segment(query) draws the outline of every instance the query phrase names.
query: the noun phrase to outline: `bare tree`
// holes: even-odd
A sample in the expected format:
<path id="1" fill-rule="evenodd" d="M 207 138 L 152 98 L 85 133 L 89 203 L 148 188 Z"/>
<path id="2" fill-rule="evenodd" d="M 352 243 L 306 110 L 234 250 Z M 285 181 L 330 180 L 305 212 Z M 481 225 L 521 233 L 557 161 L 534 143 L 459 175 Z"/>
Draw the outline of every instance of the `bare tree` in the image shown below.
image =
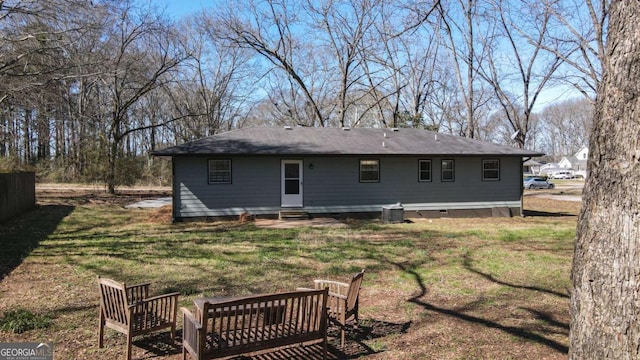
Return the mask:
<path id="1" fill-rule="evenodd" d="M 64 54 L 80 36 L 94 30 L 91 17 L 80 17 L 72 15 L 87 14 L 93 11 L 100 11 L 99 7 L 82 0 L 53 0 L 47 1 L 27 0 L 13 1 L 0 1 L 0 76 L 5 79 L 0 85 L 0 103 L 13 93 L 21 93 L 31 87 L 44 85 L 49 81 L 66 78 L 75 75 L 68 70 L 74 65 L 64 60 Z"/>
<path id="2" fill-rule="evenodd" d="M 445 11 L 441 6 L 440 11 L 447 47 L 451 53 L 452 62 L 454 66 L 456 78 L 464 101 L 465 109 L 464 116 L 466 120 L 461 133 L 470 138 L 475 137 L 477 132 L 477 121 L 475 112 L 478 106 L 475 94 L 478 80 L 477 69 L 481 64 L 484 58 L 484 49 L 478 52 L 475 48 L 479 45 L 486 47 L 486 43 L 476 41 L 476 25 L 479 6 L 477 0 L 457 0 L 458 8 Z M 460 20 L 455 18 L 456 14 L 462 16 Z M 454 1 L 450 4 L 454 7 Z"/>
<path id="3" fill-rule="evenodd" d="M 368 92 L 363 92 L 359 86 L 364 78 L 363 58 L 367 53 L 363 50 L 371 44 L 372 37 L 370 33 L 375 29 L 375 25 L 382 13 L 383 0 L 364 1 L 356 0 L 346 0 L 342 1 L 332 1 L 317 5 L 312 1 L 307 1 L 306 5 L 309 10 L 312 24 L 318 22 L 320 42 L 334 58 L 335 68 L 339 75 L 335 77 L 335 88 L 337 92 L 337 121 L 340 127 L 345 127 L 345 121 L 349 108 L 361 99 L 357 94 L 364 96 Z"/>
<path id="4" fill-rule="evenodd" d="M 105 178 L 109 193 L 115 193 L 117 163 L 122 143 L 130 133 L 147 128 L 147 126 L 131 126 L 129 115 L 131 108 L 146 95 L 160 88 L 163 84 L 171 79 L 169 75 L 187 56 L 176 45 L 167 22 L 149 9 L 136 9 L 130 3 L 125 3 L 121 13 L 114 19 L 113 30 L 108 41 L 112 45 L 113 59 L 105 65 L 104 74 L 101 81 L 105 89 L 105 98 L 109 113 L 107 125 L 108 137 L 108 170 Z"/>
<path id="5" fill-rule="evenodd" d="M 186 119 L 175 126 L 183 128 L 179 140 L 187 141 L 215 134 L 221 131 L 227 131 L 234 127 L 237 118 L 243 115 L 242 107 L 251 100 L 249 95 L 253 88 L 247 84 L 251 70 L 249 63 L 250 55 L 247 50 L 221 42 L 209 26 L 208 17 L 200 14 L 183 23 L 180 30 L 183 35 L 186 51 L 192 55 L 189 60 L 185 62 L 175 82 L 167 89 L 171 94 L 168 100 L 172 105 L 173 118 L 182 118 Z"/>
<path id="6" fill-rule="evenodd" d="M 438 45 L 437 36 L 431 27 L 424 25 L 415 29 L 412 34 L 407 33 L 400 36 L 389 35 L 390 30 L 399 19 L 403 17 L 403 13 L 386 10 L 380 14 L 380 18 L 375 25 L 375 31 L 371 32 L 367 45 L 362 47 L 362 62 L 367 89 L 366 93 L 374 100 L 369 107 L 365 107 L 359 112 L 361 118 L 370 110 L 375 110 L 379 122 L 385 127 L 413 127 L 420 128 L 424 126 L 424 115 L 427 99 L 437 81 L 435 72 L 438 55 Z"/>
<path id="7" fill-rule="evenodd" d="M 550 23 L 551 13 L 546 9 L 540 12 L 531 11 L 531 17 L 523 18 L 522 14 L 528 9 L 535 10 L 522 3 L 527 8 L 518 8 L 511 2 L 499 0 L 494 3 L 495 9 L 496 33 L 494 37 L 484 39 L 493 43 L 492 51 L 488 52 L 486 65 L 480 67 L 479 73 L 492 88 L 501 107 L 501 114 L 505 119 L 514 135 L 515 144 L 521 148 L 525 146 L 533 117 L 533 109 L 540 94 L 553 79 L 554 74 L 562 63 L 562 59 L 554 54 L 550 55 L 542 50 L 542 45 L 550 35 Z M 506 53 L 498 52 L 498 47 L 504 47 Z M 524 38 L 523 33 L 535 34 Z M 526 38 L 534 40 L 525 42 Z"/>
<path id="8" fill-rule="evenodd" d="M 283 119 L 289 118 L 299 125 L 318 125 L 359 126 L 375 107 L 383 120 L 387 113 L 386 107 L 392 101 L 399 106 L 398 90 L 403 87 L 393 75 L 403 63 L 391 64 L 387 55 L 381 55 L 378 51 L 389 53 L 390 46 L 385 49 L 386 42 L 405 36 L 412 36 L 412 31 L 417 31 L 436 6 L 430 2 L 426 13 L 421 3 L 411 7 L 403 3 L 398 5 L 386 0 L 367 1 L 363 0 L 348 0 L 319 3 L 309 1 L 298 7 L 295 1 L 265 1 L 230 7 L 211 16 L 211 26 L 216 28 L 222 38 L 242 47 L 250 48 L 288 76 L 288 82 L 273 76 L 266 77 L 274 86 L 269 95 L 276 110 L 282 114 Z M 396 29 L 391 26 L 387 16 L 403 21 Z M 312 123 L 303 121 L 300 116 L 313 119 Z M 389 111 L 390 116 L 398 116 L 399 111 Z M 330 85 L 333 90 L 333 94 L 328 90 Z M 354 120 L 347 124 L 352 115 Z"/>
<path id="9" fill-rule="evenodd" d="M 602 64 L 605 57 L 605 46 L 607 35 L 606 26 L 607 28 L 611 0 L 576 0 L 568 1 L 547 0 L 533 2 L 530 6 L 538 6 L 547 8 L 552 15 L 553 34 L 542 44 L 542 48 L 560 58 L 570 67 L 562 73 L 561 78 L 572 85 L 586 97 L 592 99 L 598 88 L 602 75 Z M 562 43 L 561 48 L 556 45 Z"/>
<path id="10" fill-rule="evenodd" d="M 84 0 L 0 0 L 0 162 L 2 167 L 38 167 L 46 177 L 57 180 L 105 181 L 112 192 L 115 184 L 131 180 L 147 152 L 161 146 L 205 136 L 249 124 L 317 126 L 414 126 L 499 142 L 509 141 L 510 134 L 536 134 L 519 140 L 527 146 L 543 144 L 542 129 L 569 125 L 550 121 L 543 127 L 548 116 L 535 117 L 533 111 L 539 91 L 550 83 L 553 68 L 572 73 L 555 73 L 579 83 L 571 66 L 559 67 L 558 62 L 579 64 L 592 75 L 598 72 L 596 51 L 598 40 L 606 38 L 606 31 L 590 25 L 592 19 L 607 19 L 608 2 L 588 1 L 584 6 L 576 0 L 511 2 L 494 0 L 418 1 L 362 0 L 310 1 L 276 0 L 231 1 L 179 28 L 164 19 L 158 11 L 135 0 L 88 1 Z M 489 112 L 498 97 L 500 111 Z M 553 143 L 570 143 L 556 136 Z M 580 49 L 580 37 L 589 45 Z"/>
<path id="11" fill-rule="evenodd" d="M 298 57 L 301 46 L 293 28 L 299 24 L 297 12 L 302 11 L 299 7 L 295 7 L 296 2 L 267 0 L 258 4 L 252 2 L 243 7 L 243 3 L 221 8 L 217 13 L 210 15 L 211 26 L 216 29 L 217 35 L 222 39 L 242 48 L 252 49 L 277 68 L 283 71 L 300 90 L 306 99 L 305 104 L 313 113 L 313 125 L 326 126 L 326 116 L 324 116 L 313 92 L 304 76 L 305 60 Z"/>
<path id="12" fill-rule="evenodd" d="M 588 166 L 589 175 L 584 188 L 582 209 L 579 217 L 572 272 L 573 289 L 571 299 L 570 347 L 569 355 L 570 359 L 640 359 L 640 324 L 637 320 L 640 313 L 640 225 L 640 156 L 638 143 L 640 131 L 640 81 L 640 44 L 637 40 L 640 35 L 640 3 L 636 1 L 623 1 L 617 0 L 612 2 L 603 70 L 603 77 L 598 89 L 593 128 L 590 139 Z"/>
<path id="13" fill-rule="evenodd" d="M 547 106 L 538 113 L 542 127 L 536 132 L 532 132 L 533 136 L 537 137 L 536 148 L 542 150 L 548 155 L 558 157 L 575 153 L 588 144 L 588 137 L 591 130 L 591 126 L 593 117 L 593 104 L 591 100 L 580 98 L 578 99 L 571 99 Z"/>
<path id="14" fill-rule="evenodd" d="M 400 101 L 404 102 L 404 108 L 411 122 L 412 127 L 420 128 L 424 127 L 436 131 L 440 128 L 440 122 L 432 118 L 428 120 L 425 115 L 426 109 L 429 104 L 429 100 L 435 98 L 435 94 L 444 81 L 444 69 L 437 64 L 440 58 L 438 44 L 435 33 L 430 33 L 424 40 L 423 44 L 428 44 L 422 51 L 418 51 L 415 46 L 405 45 L 407 55 L 405 71 L 405 75 L 407 79 L 407 86 L 402 89 L 402 93 L 406 96 Z"/>
<path id="15" fill-rule="evenodd" d="M 439 74 L 438 78 L 430 88 L 431 91 L 425 91 L 424 115 L 426 124 L 433 130 L 445 133 L 460 135 L 464 136 L 466 127 L 466 108 L 464 100 L 461 98 L 462 90 L 459 90 L 459 84 L 456 78 L 455 71 L 447 65 L 449 61 L 448 57 L 440 56 L 437 61 L 441 67 L 437 70 Z"/>
<path id="16" fill-rule="evenodd" d="M 89 64 L 80 63 L 74 55 L 75 50 L 84 40 L 99 32 L 96 28 L 104 7 L 80 0 L 67 0 L 33 1 L 0 1 L 0 85 L 0 106 L 4 109 L 12 109 L 16 117 L 0 122 L 0 155 L 18 156 L 17 149 L 12 143 L 21 143 L 23 147 L 19 156 L 24 163 L 31 164 L 40 161 L 47 161 L 51 156 L 51 142 L 55 143 L 55 157 L 65 153 L 64 142 L 60 140 L 66 138 L 59 126 L 63 118 L 62 114 L 68 114 L 65 96 L 83 74 L 82 68 Z M 22 128 L 26 138 L 21 139 L 19 133 L 14 131 L 18 126 Z M 56 126 L 56 132 L 51 131 L 52 126 Z"/>

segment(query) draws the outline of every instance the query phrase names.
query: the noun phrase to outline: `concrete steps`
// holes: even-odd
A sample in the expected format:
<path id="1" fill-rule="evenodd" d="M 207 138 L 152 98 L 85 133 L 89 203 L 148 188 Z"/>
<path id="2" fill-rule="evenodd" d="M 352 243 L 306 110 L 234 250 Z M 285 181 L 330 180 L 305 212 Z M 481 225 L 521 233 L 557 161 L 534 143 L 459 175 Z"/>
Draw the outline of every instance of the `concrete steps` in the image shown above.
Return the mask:
<path id="1" fill-rule="evenodd" d="M 279 219 L 282 220 L 307 220 L 311 217 L 309 215 L 306 211 L 300 210 L 295 210 L 289 209 L 287 210 L 281 210 L 279 213 Z"/>

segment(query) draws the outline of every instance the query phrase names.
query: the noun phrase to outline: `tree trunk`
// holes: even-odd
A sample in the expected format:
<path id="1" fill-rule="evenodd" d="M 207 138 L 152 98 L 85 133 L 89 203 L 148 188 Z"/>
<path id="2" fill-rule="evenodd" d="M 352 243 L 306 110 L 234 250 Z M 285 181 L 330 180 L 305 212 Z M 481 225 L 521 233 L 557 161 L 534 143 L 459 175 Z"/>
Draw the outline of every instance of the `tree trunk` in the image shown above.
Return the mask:
<path id="1" fill-rule="evenodd" d="M 115 194 L 116 178 L 116 166 L 118 158 L 118 154 L 120 147 L 121 136 L 120 131 L 120 127 L 122 123 L 122 120 L 119 116 L 117 110 L 113 112 L 111 126 L 109 144 L 108 165 L 106 182 L 107 186 L 107 190 L 109 194 Z"/>
<path id="2" fill-rule="evenodd" d="M 640 359 L 640 40 L 640 2 L 619 0 L 612 3 L 609 24 L 609 36 L 604 65 L 604 76 L 599 86 L 593 128 L 590 140 L 589 173 L 584 192 L 584 202 L 578 225 L 572 274 L 573 288 L 571 306 L 570 359 Z"/>
<path id="3" fill-rule="evenodd" d="M 42 110 L 38 112 L 37 129 L 37 161 L 43 160 L 48 161 L 51 155 L 50 148 L 51 131 L 50 129 L 48 116 L 42 114 Z M 45 111 L 49 109 L 45 109 Z"/>
<path id="4" fill-rule="evenodd" d="M 23 148 L 24 164 L 31 164 L 33 159 L 32 158 L 32 154 L 31 149 L 32 143 L 31 126 L 33 111 L 31 108 L 26 108 L 25 106 L 24 111 L 23 135 L 24 137 Z"/>
<path id="5" fill-rule="evenodd" d="M 475 130 L 474 87 L 474 82 L 475 72 L 474 68 L 475 64 L 474 33 L 473 12 L 476 5 L 474 0 L 467 0 L 467 9 L 465 15 L 468 28 L 468 32 L 467 47 L 468 51 L 467 66 L 467 79 L 466 79 L 468 88 L 467 93 L 467 98 L 465 99 L 467 116 L 467 122 L 466 137 L 471 138 L 475 138 L 476 128 Z"/>
<path id="6" fill-rule="evenodd" d="M 118 152 L 119 144 L 116 140 L 111 140 L 114 142 L 110 145 L 110 149 L 108 158 L 107 181 L 106 179 L 107 186 L 107 190 L 109 194 L 115 194 L 116 178 L 116 165 L 118 156 Z"/>

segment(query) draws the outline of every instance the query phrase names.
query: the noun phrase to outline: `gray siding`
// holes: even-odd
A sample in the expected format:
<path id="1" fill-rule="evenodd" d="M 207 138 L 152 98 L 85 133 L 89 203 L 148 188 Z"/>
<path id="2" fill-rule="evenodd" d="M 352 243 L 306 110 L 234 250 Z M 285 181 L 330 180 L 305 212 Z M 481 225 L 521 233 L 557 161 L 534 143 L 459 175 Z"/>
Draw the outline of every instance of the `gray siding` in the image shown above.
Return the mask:
<path id="1" fill-rule="evenodd" d="M 295 158 L 238 156 L 234 157 L 219 157 L 232 159 L 232 184 L 207 184 L 207 157 L 174 157 L 174 217 L 191 217 L 235 215 L 245 211 L 255 214 L 275 214 L 280 208 L 281 185 L 280 178 L 281 159 L 300 159 L 304 161 L 303 192 L 305 209 L 311 212 L 369 211 L 379 209 L 380 205 L 400 203 L 413 210 L 428 209 L 430 205 L 438 209 L 453 206 L 457 208 L 512 206 L 520 201 L 522 182 L 520 157 L 485 157 L 500 160 L 500 181 L 482 181 L 482 157 L 443 157 L 455 161 L 455 182 L 441 182 L 440 165 L 442 157 L 368 157 L 364 156 L 342 157 L 301 157 Z M 380 183 L 359 183 L 359 159 L 370 158 L 380 160 Z M 419 159 L 430 159 L 432 163 L 432 182 L 418 182 L 418 163 Z"/>
<path id="2" fill-rule="evenodd" d="M 280 158 L 220 157 L 226 159 L 232 159 L 232 184 L 208 184 L 208 158 L 203 157 L 187 158 L 174 158 L 174 192 L 178 194 L 174 199 L 175 203 L 174 216 L 181 217 L 215 216 L 226 215 L 236 215 L 246 210 L 263 207 L 280 207 Z M 221 212 L 211 211 L 217 209 L 228 209 Z"/>
<path id="3" fill-rule="evenodd" d="M 482 181 L 482 165 L 481 158 L 445 158 L 455 160 L 455 182 L 441 182 L 440 163 L 443 158 L 413 157 L 380 158 L 380 175 L 381 179 L 379 183 L 359 183 L 358 167 L 360 158 L 353 158 L 329 158 L 305 159 L 305 165 L 310 161 L 314 164 L 313 170 L 305 169 L 305 206 L 354 205 L 373 204 L 449 202 L 512 201 L 519 200 L 522 183 L 519 158 L 500 158 L 501 174 L 500 181 Z M 418 159 L 432 159 L 432 182 L 418 182 Z"/>

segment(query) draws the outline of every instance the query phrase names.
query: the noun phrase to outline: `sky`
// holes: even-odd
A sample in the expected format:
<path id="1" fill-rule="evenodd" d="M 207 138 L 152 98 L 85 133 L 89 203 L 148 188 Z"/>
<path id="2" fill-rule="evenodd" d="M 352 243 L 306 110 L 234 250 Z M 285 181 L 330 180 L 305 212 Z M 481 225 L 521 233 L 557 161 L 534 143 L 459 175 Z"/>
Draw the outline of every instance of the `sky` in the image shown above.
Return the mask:
<path id="1" fill-rule="evenodd" d="M 184 16 L 186 16 L 198 11 L 204 7 L 208 7 L 212 5 L 215 1 L 207 0 L 151 0 L 151 2 L 161 8 L 165 8 L 168 15 L 174 19 L 178 19 Z"/>

